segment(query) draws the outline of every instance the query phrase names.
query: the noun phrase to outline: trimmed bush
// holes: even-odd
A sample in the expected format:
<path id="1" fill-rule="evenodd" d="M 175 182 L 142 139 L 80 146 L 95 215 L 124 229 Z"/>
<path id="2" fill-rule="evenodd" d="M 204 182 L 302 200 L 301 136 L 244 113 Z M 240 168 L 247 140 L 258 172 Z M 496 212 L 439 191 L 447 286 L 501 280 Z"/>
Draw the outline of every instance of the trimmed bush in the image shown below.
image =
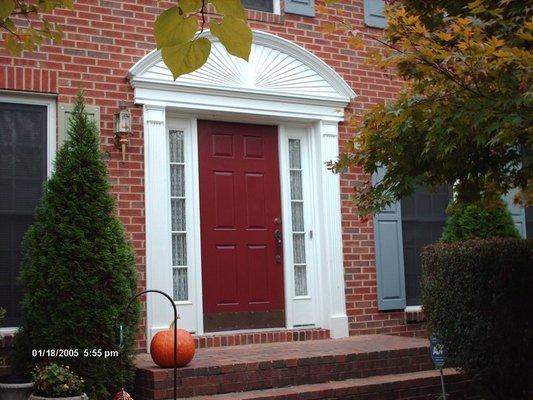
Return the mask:
<path id="1" fill-rule="evenodd" d="M 502 201 L 496 201 L 495 203 L 485 207 L 477 204 L 452 204 L 447 211 L 449 215 L 440 240 L 442 242 L 452 242 L 476 239 L 481 239 L 495 237 L 505 237 L 520 238 L 520 235 L 515 225 L 511 215 Z"/>
<path id="2" fill-rule="evenodd" d="M 135 329 L 139 316 L 138 304 L 134 304 L 134 311 L 125 330 L 124 350 L 119 357 L 98 357 L 98 351 L 117 350 L 118 337 L 116 319 L 123 319 L 127 302 L 134 295 L 137 285 L 133 250 L 115 213 L 115 199 L 111 196 L 106 167 L 100 153 L 98 129 L 85 114 L 83 97 L 80 93 L 70 120 L 69 137 L 57 154 L 54 173 L 46 183 L 42 199 L 37 208 L 35 221 L 26 234 L 23 244 L 25 258 L 21 270 L 21 279 L 25 288 L 22 329 L 15 337 L 14 364 L 19 368 L 28 371 L 37 363 L 55 360 L 69 366 L 74 373 L 84 379 L 83 391 L 92 399 L 110 399 L 122 385 L 122 367 L 125 372 L 125 383 L 131 382 L 133 377 L 132 356 Z M 78 356 L 57 359 L 32 357 L 31 349 L 78 349 Z M 84 349 L 92 352 L 84 355 Z"/>
<path id="3" fill-rule="evenodd" d="M 532 330 L 533 300 L 532 291 L 533 242 L 517 239 L 494 238 L 453 243 L 439 244 L 426 247 L 422 254 L 423 271 L 422 302 L 430 333 L 435 334 L 443 340 L 448 350 L 448 365 L 458 366 L 469 376 L 480 383 L 486 399 L 510 400 L 531 398 L 531 361 L 533 357 L 533 339 Z"/>

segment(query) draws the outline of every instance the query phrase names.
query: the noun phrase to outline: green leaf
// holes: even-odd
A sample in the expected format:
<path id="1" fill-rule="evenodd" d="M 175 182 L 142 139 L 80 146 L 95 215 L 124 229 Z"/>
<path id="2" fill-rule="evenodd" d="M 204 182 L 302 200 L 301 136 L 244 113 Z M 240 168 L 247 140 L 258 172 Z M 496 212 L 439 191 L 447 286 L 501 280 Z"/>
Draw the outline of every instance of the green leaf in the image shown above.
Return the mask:
<path id="1" fill-rule="evenodd" d="M 184 14 L 192 12 L 199 11 L 202 5 L 202 0 L 179 0 L 178 5 L 178 6 L 182 11 Z"/>
<path id="2" fill-rule="evenodd" d="M 218 37 L 229 53 L 248 61 L 249 55 L 251 50 L 252 38 L 252 32 L 244 20 L 225 15 L 221 23 L 215 21 L 211 22 L 211 33 Z"/>
<path id="3" fill-rule="evenodd" d="M 9 17 L 14 10 L 16 6 L 16 5 L 14 0 L 0 0 L 0 20 L 4 20 L 5 18 Z"/>
<path id="4" fill-rule="evenodd" d="M 211 48 L 211 42 L 205 38 L 201 38 L 196 40 L 175 46 L 162 48 L 161 52 L 163 60 L 172 73 L 175 80 L 182 75 L 195 71 L 205 64 L 209 56 Z"/>
<path id="5" fill-rule="evenodd" d="M 154 35 L 158 50 L 163 47 L 176 46 L 188 42 L 193 38 L 198 26 L 197 20 L 193 17 L 186 18 L 180 15 L 178 7 L 172 7 L 161 14 L 157 19 L 154 26 Z"/>
<path id="6" fill-rule="evenodd" d="M 211 2 L 215 7 L 218 13 L 224 16 L 229 16 L 246 20 L 246 11 L 242 5 L 241 0 L 211 0 Z"/>

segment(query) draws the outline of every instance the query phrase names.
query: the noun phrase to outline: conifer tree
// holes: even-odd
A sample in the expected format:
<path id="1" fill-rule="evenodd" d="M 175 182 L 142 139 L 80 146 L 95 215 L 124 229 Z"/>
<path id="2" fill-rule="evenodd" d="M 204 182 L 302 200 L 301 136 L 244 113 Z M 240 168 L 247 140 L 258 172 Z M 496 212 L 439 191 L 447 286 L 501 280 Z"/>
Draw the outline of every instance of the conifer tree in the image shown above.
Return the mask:
<path id="1" fill-rule="evenodd" d="M 108 399 L 122 386 L 122 369 L 127 384 L 133 378 L 132 355 L 135 328 L 139 312 L 137 302 L 125 330 L 124 348 L 120 355 L 104 358 L 103 352 L 117 350 L 118 336 L 116 321 L 123 319 L 126 305 L 135 292 L 137 284 L 133 249 L 115 212 L 115 200 L 110 193 L 106 166 L 100 154 L 98 129 L 85 112 L 84 98 L 80 91 L 70 121 L 67 140 L 57 154 L 54 173 L 45 184 L 43 196 L 36 210 L 35 222 L 26 233 L 23 245 L 25 258 L 21 270 L 21 279 L 25 288 L 22 329 L 16 337 L 14 364 L 28 368 L 47 359 L 32 356 L 31 349 L 78 349 L 78 356 L 58 359 L 63 364 L 70 365 L 71 369 L 85 380 L 85 391 L 91 399 Z"/>

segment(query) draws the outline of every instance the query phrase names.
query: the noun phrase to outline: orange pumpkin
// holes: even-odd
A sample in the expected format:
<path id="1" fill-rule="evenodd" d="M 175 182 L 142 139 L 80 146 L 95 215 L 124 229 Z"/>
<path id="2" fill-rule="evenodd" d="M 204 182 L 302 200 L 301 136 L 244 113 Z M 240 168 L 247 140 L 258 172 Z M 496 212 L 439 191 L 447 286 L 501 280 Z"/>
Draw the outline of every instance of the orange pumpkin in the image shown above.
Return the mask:
<path id="1" fill-rule="evenodd" d="M 167 329 L 156 333 L 151 341 L 150 348 L 151 357 L 158 366 L 165 368 L 169 368 L 173 367 L 174 341 L 174 323 Z M 188 364 L 193 358 L 196 350 L 194 340 L 190 333 L 182 329 L 177 329 L 177 340 L 178 346 L 177 350 L 176 363 L 177 367 L 182 367 Z"/>

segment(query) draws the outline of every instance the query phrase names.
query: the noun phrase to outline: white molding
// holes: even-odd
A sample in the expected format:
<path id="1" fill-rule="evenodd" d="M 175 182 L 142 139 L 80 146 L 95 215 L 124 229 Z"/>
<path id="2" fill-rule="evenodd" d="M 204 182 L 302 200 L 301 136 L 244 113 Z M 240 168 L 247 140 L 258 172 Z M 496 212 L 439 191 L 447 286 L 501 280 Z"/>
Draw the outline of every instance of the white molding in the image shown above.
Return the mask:
<path id="1" fill-rule="evenodd" d="M 218 93 L 202 93 L 201 89 L 189 93 L 179 89 L 160 85 L 156 83 L 151 87 L 135 88 L 135 104 L 156 105 L 163 103 L 168 107 L 182 113 L 193 113 L 199 117 L 204 116 L 208 118 L 212 115 L 213 110 L 230 115 L 236 115 L 255 116 L 275 118 L 279 121 L 286 120 L 307 122 L 308 121 L 325 120 L 339 122 L 343 120 L 344 115 L 343 110 L 349 102 L 324 104 L 314 104 L 306 98 L 299 101 L 289 101 L 281 96 L 259 99 L 250 97 L 244 92 L 238 92 L 233 95 L 227 95 L 222 92 Z"/>
<path id="2" fill-rule="evenodd" d="M 313 97 L 301 92 L 292 94 L 282 92 L 252 91 L 233 86 L 212 88 L 202 84 L 188 85 L 175 82 L 142 77 L 144 72 L 161 61 L 159 53 L 155 51 L 148 54 L 130 70 L 130 80 L 135 90 L 135 102 L 144 105 L 145 121 L 146 164 L 147 274 L 147 287 L 157 290 L 169 284 L 159 277 L 154 269 L 154 254 L 165 259 L 171 250 L 166 237 L 160 240 L 169 248 L 161 250 L 157 241 L 158 230 L 149 220 L 155 216 L 162 219 L 166 211 L 154 210 L 159 203 L 152 197 L 165 195 L 163 202 L 167 201 L 168 172 L 154 173 L 152 163 L 161 163 L 160 158 L 167 158 L 166 141 L 159 140 L 154 151 L 154 135 L 165 135 L 166 129 L 165 124 L 176 116 L 190 121 L 192 139 L 197 137 L 196 119 L 204 119 L 279 125 L 279 141 L 284 140 L 286 131 L 298 126 L 307 143 L 309 172 L 306 182 L 310 206 L 307 230 L 313 229 L 313 239 L 309 241 L 309 250 L 313 254 L 314 277 L 310 277 L 310 295 L 293 302 L 314 302 L 316 325 L 330 329 L 332 337 L 336 338 L 348 336 L 348 320 L 346 314 L 342 244 L 339 177 L 326 169 L 324 162 L 336 158 L 339 150 L 338 133 L 338 123 L 343 120 L 343 109 L 355 95 L 341 77 L 321 60 L 301 47 L 273 35 L 254 31 L 254 42 L 288 54 L 298 60 L 322 77 L 334 87 L 337 95 L 333 97 Z M 165 326 L 162 319 L 154 313 L 164 313 L 163 309 L 149 304 L 147 326 L 149 339 L 152 332 Z M 288 287 L 293 281 L 285 264 L 285 293 L 288 328 L 295 322 L 293 307 L 288 305 L 294 291 Z M 196 297 L 197 333 L 202 334 L 203 315 L 201 309 L 201 267 L 198 267 L 196 278 Z M 286 162 L 282 153 L 284 146 L 280 143 L 280 173 L 282 196 L 286 197 L 287 189 L 286 177 L 282 170 Z M 199 191 L 197 144 L 193 144 L 196 160 L 192 165 L 193 183 Z M 288 237 L 290 214 L 283 205 L 284 237 Z M 200 216 L 199 197 L 194 200 L 193 215 Z M 193 236 L 199 249 L 201 234 L 199 224 Z M 200 250 L 195 256 L 195 261 L 201 265 Z M 169 229 L 165 228 L 170 221 L 162 222 L 165 236 Z M 284 242 L 284 249 L 286 255 L 289 247 Z"/>
<path id="3" fill-rule="evenodd" d="M 421 312 L 422 310 L 422 306 L 420 305 L 417 305 L 413 306 L 406 306 L 404 310 L 404 312 Z"/>
<path id="4" fill-rule="evenodd" d="M 165 212 L 166 208 L 161 207 L 169 197 L 168 188 L 167 155 L 166 146 L 165 107 L 153 105 L 145 105 L 143 109 L 144 115 L 145 172 L 145 212 L 146 234 L 146 289 L 159 289 L 168 293 L 168 284 L 171 268 L 167 269 L 169 277 L 159 273 L 161 265 L 166 266 L 170 249 L 167 242 L 167 234 L 170 230 L 170 223 Z M 147 341 L 150 342 L 153 335 L 158 330 L 167 328 L 172 320 L 172 312 L 167 300 L 154 294 L 147 294 L 146 298 L 147 310 Z"/>
<path id="5" fill-rule="evenodd" d="M 325 295 L 322 302 L 322 306 L 327 316 L 326 323 L 330 330 L 331 337 L 336 338 L 348 336 L 348 320 L 346 312 L 345 289 L 342 241 L 340 198 L 340 179 L 338 175 L 334 174 L 325 167 L 324 162 L 337 158 L 339 153 L 338 124 L 321 121 L 317 125 L 317 130 L 320 156 L 317 164 L 318 172 L 317 176 L 320 181 L 321 193 L 319 207 L 321 209 L 322 225 L 320 241 L 322 252 L 321 278 L 323 286 L 321 290 Z"/>
<path id="6" fill-rule="evenodd" d="M 354 92 L 344 80 L 329 66 L 319 58 L 299 45 L 275 35 L 257 30 L 253 31 L 252 54 L 248 63 L 228 54 L 218 40 L 207 29 L 200 36 L 209 38 L 213 43 L 212 52 L 206 64 L 197 71 L 180 77 L 175 82 L 164 64 L 159 50 L 154 50 L 142 58 L 130 69 L 128 76 L 134 89 L 159 89 L 172 87 L 174 91 L 181 91 L 188 93 L 201 91 L 205 94 L 229 95 L 233 92 L 238 93 L 237 97 L 253 98 L 258 100 L 271 97 L 282 97 L 288 99 L 305 99 L 318 101 L 322 104 L 345 105 L 356 96 Z M 142 97 L 136 96 L 136 102 L 142 103 Z"/>

